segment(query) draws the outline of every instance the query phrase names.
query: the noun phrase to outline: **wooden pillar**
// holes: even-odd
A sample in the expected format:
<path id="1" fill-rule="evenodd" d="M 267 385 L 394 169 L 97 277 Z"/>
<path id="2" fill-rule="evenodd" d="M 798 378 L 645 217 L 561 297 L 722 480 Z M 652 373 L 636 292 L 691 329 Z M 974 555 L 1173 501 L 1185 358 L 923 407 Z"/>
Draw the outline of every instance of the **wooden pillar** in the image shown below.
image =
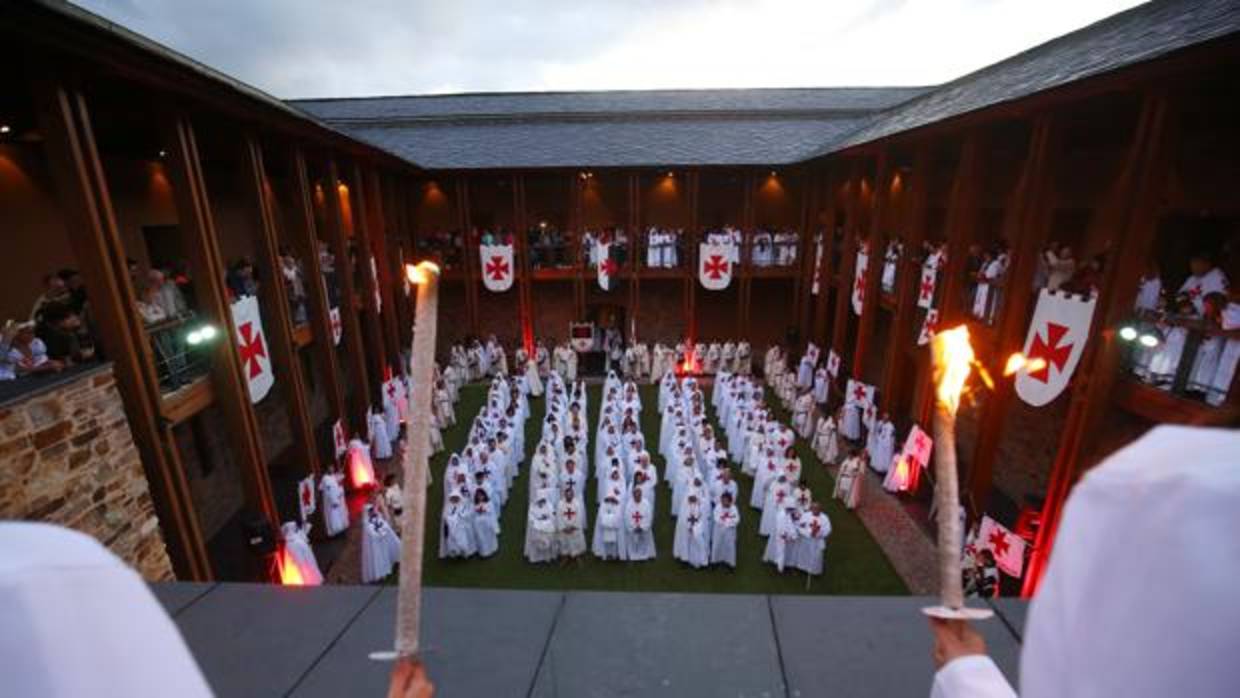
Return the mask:
<path id="1" fill-rule="evenodd" d="M 113 372 L 148 483 L 165 542 L 177 579 L 191 581 L 211 581 L 214 575 L 183 469 L 175 466 L 175 443 L 161 426 L 159 386 L 150 345 L 136 307 L 136 297 L 126 263 L 126 254 L 117 226 L 106 178 L 98 153 L 85 98 L 77 87 L 68 85 L 57 76 L 39 75 L 34 81 L 34 95 L 50 169 L 70 243 L 87 291 L 100 343 L 113 365 Z"/>
<path id="2" fill-rule="evenodd" d="M 880 146 L 877 157 L 873 204 L 867 237 L 869 252 L 864 284 L 862 312 L 859 321 L 852 367 L 853 376 L 858 380 L 864 380 L 864 370 L 875 325 L 881 306 L 881 290 L 880 283 L 886 248 L 886 211 L 890 198 L 888 145 Z"/>
<path id="3" fill-rule="evenodd" d="M 354 236 L 353 241 L 361 278 L 355 280 L 363 304 L 362 327 L 370 343 L 364 344 L 372 396 L 381 396 L 384 377 L 397 358 L 388 354 L 381 318 L 383 302 L 378 274 L 378 258 L 371 266 L 371 260 L 374 256 L 374 237 L 382 237 L 382 223 L 374 218 L 367 183 L 358 164 L 354 163 L 345 170 L 346 174 Z M 371 230 L 371 222 L 378 222 L 375 232 Z M 386 306 L 390 314 L 391 308 L 390 302 Z"/>
<path id="4" fill-rule="evenodd" d="M 372 403 L 373 379 L 368 373 L 362 336 L 363 329 L 358 310 L 358 287 L 353 274 L 353 261 L 349 253 L 340 185 L 344 183 L 334 157 L 329 155 L 327 161 L 327 181 L 325 187 L 327 241 L 335 256 L 341 299 L 341 318 L 344 331 L 342 342 L 346 359 L 346 375 L 351 373 L 355 388 L 351 405 L 350 420 L 355 430 L 365 431 L 367 415 Z M 368 266 L 368 260 L 359 260 L 360 266 Z"/>
<path id="5" fill-rule="evenodd" d="M 532 265 L 530 261 L 525 188 L 525 182 L 523 174 L 513 174 L 512 179 L 514 214 L 514 225 L 517 229 L 516 239 L 519 255 L 517 263 L 521 272 L 517 278 L 519 297 L 519 314 L 523 344 L 532 357 L 536 344 L 532 315 Z"/>
<path id="6" fill-rule="evenodd" d="M 212 214 L 193 127 L 184 113 L 170 109 L 159 114 L 159 128 L 167 153 L 168 173 L 177 210 L 179 226 L 200 312 L 217 323 L 221 330 L 221 339 L 215 343 L 212 359 L 211 380 L 216 402 L 230 432 L 229 441 L 239 462 L 248 507 L 276 526 L 279 519 L 272 495 L 259 426 L 250 401 L 249 391 L 236 341 L 237 333 L 232 321 L 231 307 L 224 287 L 225 267 L 219 252 Z"/>
<path id="7" fill-rule="evenodd" d="M 807 170 L 800 174 L 802 184 L 800 227 L 797 256 L 798 270 L 794 279 L 795 321 L 799 337 L 804 344 L 811 340 L 812 307 L 814 298 L 813 291 L 813 281 L 816 265 L 816 247 L 815 242 L 818 229 L 817 220 L 820 190 L 818 172 Z"/>
<path id="8" fill-rule="evenodd" d="M 400 206 L 402 177 L 398 176 L 383 177 L 379 175 L 383 212 L 393 234 L 386 238 L 389 258 L 395 253 L 395 259 L 389 259 L 389 291 L 392 295 L 396 311 L 394 321 L 397 350 L 410 345 L 413 319 L 411 304 L 404 291 L 406 287 L 403 264 L 416 263 L 411 246 L 412 236 L 406 206 Z"/>
<path id="9" fill-rule="evenodd" d="M 895 294 L 895 306 L 886 362 L 880 393 L 880 400 L 884 410 L 890 413 L 906 390 L 905 364 L 900 358 L 911 351 L 920 279 L 920 266 L 917 253 L 925 238 L 925 227 L 927 223 L 929 180 L 931 176 L 932 161 L 929 145 L 923 144 L 917 147 L 910 176 L 908 213 L 904 238 L 905 250 L 899 263 Z"/>
<path id="10" fill-rule="evenodd" d="M 400 313 L 399 295 L 396 291 L 396 281 L 402 277 L 393 274 L 393 261 L 389 247 L 389 230 L 397 228 L 399 224 L 393 217 L 396 211 L 384 205 L 383 179 L 377 171 L 370 169 L 365 174 L 365 198 L 363 205 L 368 223 L 370 248 L 377 261 L 376 268 L 378 276 L 376 280 L 382 302 L 382 310 L 377 317 L 381 328 L 389 364 L 396 367 L 395 373 L 399 375 L 401 348 L 397 326 L 397 318 Z"/>
<path id="11" fill-rule="evenodd" d="M 747 171 L 744 176 L 741 227 L 743 237 L 740 267 L 738 303 L 738 337 L 750 342 L 750 323 L 753 239 L 755 232 L 754 192 L 756 185 L 753 171 Z"/>
<path id="12" fill-rule="evenodd" d="M 638 173 L 631 172 L 627 178 L 629 209 L 628 217 L 629 221 L 628 228 L 631 232 L 632 248 L 628 267 L 629 279 L 629 322 L 631 330 L 627 335 L 636 335 L 637 321 L 640 311 L 640 288 L 644 257 L 643 244 L 645 240 L 640 202 L 640 186 Z M 630 342 L 636 341 L 634 336 L 629 336 Z"/>
<path id="13" fill-rule="evenodd" d="M 836 221 L 836 210 L 837 202 L 833 182 L 834 178 L 832 170 L 827 170 L 823 174 L 819 185 L 824 202 L 824 214 L 825 222 L 822 226 L 822 258 L 818 262 L 819 291 L 813 304 L 813 314 L 811 335 L 814 341 L 832 348 L 831 339 L 827 334 L 830 308 L 830 289 L 835 287 L 833 278 L 838 270 L 832 268 L 832 259 Z"/>
<path id="14" fill-rule="evenodd" d="M 478 309 L 479 299 L 478 288 L 481 278 L 478 269 L 478 253 L 476 249 L 472 225 L 471 202 L 469 183 L 465 175 L 458 175 L 453 179 L 455 187 L 458 225 L 461 231 L 461 244 L 462 274 L 464 281 L 464 292 L 470 333 L 477 337 L 479 333 L 479 316 Z M 514 248 L 514 254 L 524 254 L 523 245 L 518 243 Z M 519 229 L 514 231 L 514 240 L 522 240 L 523 231 Z M 514 264 L 518 263 L 518 259 L 514 259 Z M 517 227 L 514 218 L 514 228 Z"/>
<path id="15" fill-rule="evenodd" d="M 1023 583 L 1022 597 L 1033 596 L 1051 555 L 1064 504 L 1071 489 L 1083 471 L 1094 464 L 1097 454 L 1090 436 L 1096 434 L 1104 414 L 1111 408 L 1109 396 L 1120 368 L 1120 351 L 1113 328 L 1126 318 L 1147 257 L 1152 250 L 1168 184 L 1174 167 L 1176 120 L 1168 94 L 1158 91 L 1145 94 L 1136 131 L 1124 168 L 1110 198 L 1113 203 L 1110 212 L 1121 234 L 1114 249 L 1124 251 L 1124 256 L 1114 255 L 1106 267 L 1090 334 L 1092 340 L 1081 359 L 1073 383 L 1068 417 L 1061 435 L 1058 452 L 1053 465 L 1039 529 Z"/>
<path id="16" fill-rule="evenodd" d="M 291 237 L 293 248 L 301 260 L 306 276 L 309 322 L 314 340 L 313 354 L 317 357 L 331 412 L 335 418 L 348 422 L 347 410 L 337 371 L 337 354 L 330 314 L 330 305 L 319 259 L 318 238 L 314 213 L 314 203 L 304 155 L 300 147 L 293 147 L 290 159 L 290 184 L 296 203 L 295 213 L 291 221 Z M 346 309 L 340 308 L 342 316 Z"/>
<path id="17" fill-rule="evenodd" d="M 309 409 L 310 400 L 304 382 L 293 334 L 294 329 L 279 260 L 279 243 L 274 214 L 273 197 L 265 170 L 264 156 L 260 142 L 251 133 L 244 140 L 246 186 L 259 235 L 258 254 L 255 261 L 261 278 L 271 280 L 259 292 L 259 300 L 265 319 L 266 335 L 271 351 L 272 364 L 276 377 L 281 383 L 289 418 L 293 452 L 302 472 L 318 475 L 321 469 Z"/>
<path id="18" fill-rule="evenodd" d="M 1012 243 L 1012 264 L 1006 280 L 1002 311 L 995 343 L 994 359 L 1000 361 L 1023 347 L 1033 298 L 1030 291 L 1040 252 L 1048 239 L 1054 206 L 1054 161 L 1057 155 L 1055 127 L 1050 116 L 1041 116 L 1034 123 L 1027 154 L 1005 222 L 1007 237 Z M 993 467 L 1014 393 L 1012 380 L 999 380 L 985 402 L 980 419 L 976 444 L 966 484 L 977 512 L 986 510 L 993 479 Z"/>
<path id="19" fill-rule="evenodd" d="M 854 160 L 850 165 L 850 173 L 846 191 L 844 234 L 837 285 L 837 292 L 832 331 L 831 348 L 840 353 L 843 359 L 843 348 L 847 340 L 848 315 L 851 311 L 851 291 L 856 264 L 857 242 L 857 234 L 856 211 L 860 204 L 860 188 L 861 176 L 859 163 Z M 852 362 L 852 357 L 847 358 Z"/>
<path id="20" fill-rule="evenodd" d="M 690 224 L 686 232 L 689 236 L 686 253 L 685 276 L 685 289 L 684 293 L 686 308 L 686 334 L 689 340 L 696 342 L 698 337 L 698 328 L 696 308 L 696 302 L 699 283 L 698 276 L 700 245 L 703 235 L 700 219 L 700 170 L 693 170 L 686 173 Z"/>
<path id="21" fill-rule="evenodd" d="M 571 229 L 575 234 L 574 246 L 574 271 L 572 279 L 574 296 L 574 319 L 579 322 L 585 320 L 586 310 L 586 286 L 587 262 L 591 251 L 585 248 L 583 243 L 585 230 L 590 227 L 586 223 L 584 213 L 584 198 L 583 191 L 588 182 L 579 177 L 570 175 L 570 181 L 573 205 L 576 212 L 576 223 Z"/>

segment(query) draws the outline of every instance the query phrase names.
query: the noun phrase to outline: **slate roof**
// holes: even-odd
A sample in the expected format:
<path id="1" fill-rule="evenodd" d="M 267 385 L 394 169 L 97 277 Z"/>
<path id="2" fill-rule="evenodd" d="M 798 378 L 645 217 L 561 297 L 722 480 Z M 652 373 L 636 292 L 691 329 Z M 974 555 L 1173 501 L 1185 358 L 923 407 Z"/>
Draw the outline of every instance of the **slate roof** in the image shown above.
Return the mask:
<path id="1" fill-rule="evenodd" d="M 1161 57 L 1178 50 L 1240 32 L 1240 0 L 1156 0 L 1105 19 L 935 88 L 853 88 L 473 94 L 289 101 L 293 105 L 359 139 L 430 169 L 695 165 L 787 164 L 814 158 Z"/>
<path id="2" fill-rule="evenodd" d="M 808 150 L 836 140 L 855 129 L 880 110 L 924 93 L 927 88 L 829 88 L 819 89 L 690 90 L 482 94 L 295 101 L 291 103 L 369 143 L 429 168 L 580 167 L 607 166 L 781 164 L 800 160 Z"/>

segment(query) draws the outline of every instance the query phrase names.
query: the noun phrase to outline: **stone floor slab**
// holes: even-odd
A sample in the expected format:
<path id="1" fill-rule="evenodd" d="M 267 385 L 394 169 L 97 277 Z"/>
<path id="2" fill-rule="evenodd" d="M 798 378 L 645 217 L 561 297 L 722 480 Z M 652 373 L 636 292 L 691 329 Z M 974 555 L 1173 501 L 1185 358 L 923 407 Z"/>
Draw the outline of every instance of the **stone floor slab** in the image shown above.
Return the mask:
<path id="1" fill-rule="evenodd" d="M 1006 597 L 991 600 L 992 605 L 1022 641 L 1025 634 L 1025 628 L 1029 602 L 1023 599 Z"/>
<path id="2" fill-rule="evenodd" d="M 926 698 L 934 671 L 931 658 L 931 636 L 921 608 L 935 602 L 928 598 L 852 597 L 804 597 L 772 596 L 776 629 L 792 698 L 803 696 L 853 698 Z M 991 655 L 1010 680 L 1015 681 L 1019 650 L 1017 641 L 1000 620 L 994 619 L 976 624 L 985 637 Z"/>
<path id="3" fill-rule="evenodd" d="M 425 589 L 423 601 L 423 656 L 438 696 L 526 697 L 563 598 L 562 593 L 455 589 Z M 398 590 L 390 587 L 383 590 L 305 677 L 292 694 L 297 698 L 341 698 L 345 696 L 384 696 L 391 664 L 374 662 L 367 658 L 372 651 L 392 649 Z"/>
<path id="4" fill-rule="evenodd" d="M 169 615 L 175 617 L 187 607 L 200 599 L 215 587 L 216 583 L 194 582 L 154 582 L 148 586 Z"/>
<path id="5" fill-rule="evenodd" d="M 531 695 L 540 697 L 569 696 L 584 698 L 604 698 L 614 696 L 754 696 L 772 698 L 784 695 L 783 681 L 767 597 L 758 595 L 631 594 L 571 592 L 568 597 Z"/>
<path id="6" fill-rule="evenodd" d="M 287 693 L 381 590 L 374 587 L 332 587 L 294 588 L 269 585 L 221 584 L 180 613 L 175 619 L 214 692 L 222 698 L 279 696 Z"/>

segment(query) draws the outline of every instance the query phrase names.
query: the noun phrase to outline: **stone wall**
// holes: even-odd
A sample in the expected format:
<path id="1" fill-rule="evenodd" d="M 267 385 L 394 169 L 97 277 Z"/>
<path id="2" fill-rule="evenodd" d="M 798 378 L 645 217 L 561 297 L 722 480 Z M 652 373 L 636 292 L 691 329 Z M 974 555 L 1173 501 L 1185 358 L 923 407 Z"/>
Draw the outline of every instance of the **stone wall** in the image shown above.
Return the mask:
<path id="1" fill-rule="evenodd" d="M 63 525 L 91 535 L 140 572 L 147 580 L 171 580 L 173 574 L 143 468 L 129 428 L 124 408 L 110 366 L 90 372 L 55 387 L 0 408 L 0 518 L 34 520 Z"/>

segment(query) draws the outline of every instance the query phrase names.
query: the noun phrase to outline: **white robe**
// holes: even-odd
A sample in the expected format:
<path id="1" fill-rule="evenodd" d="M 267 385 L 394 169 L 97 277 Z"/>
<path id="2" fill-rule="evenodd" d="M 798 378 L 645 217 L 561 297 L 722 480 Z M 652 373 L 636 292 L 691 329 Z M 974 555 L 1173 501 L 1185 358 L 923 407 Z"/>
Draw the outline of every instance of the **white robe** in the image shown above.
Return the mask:
<path id="1" fill-rule="evenodd" d="M 879 421 L 875 425 L 867 444 L 867 449 L 871 458 L 870 467 L 880 474 L 885 474 L 889 469 L 894 453 L 894 446 L 895 426 L 889 421 Z"/>
<path id="2" fill-rule="evenodd" d="M 687 563 L 696 568 L 705 567 L 709 562 L 710 548 L 709 525 L 710 507 L 699 500 L 699 502 L 685 504 L 677 521 L 674 538 L 674 557 Z"/>
<path id="3" fill-rule="evenodd" d="M 842 500 L 846 508 L 854 510 L 859 503 L 863 489 L 864 475 L 863 461 L 858 457 L 853 457 L 845 460 L 841 465 L 836 477 L 833 496 Z"/>
<path id="4" fill-rule="evenodd" d="M 499 530 L 496 507 L 493 502 L 485 502 L 474 505 L 473 521 L 474 537 L 477 547 L 477 553 L 484 558 L 493 555 L 498 549 L 498 538 Z"/>
<path id="5" fill-rule="evenodd" d="M 793 562 L 791 554 L 795 549 L 800 534 L 797 523 L 786 511 L 781 511 L 778 515 L 773 533 L 768 540 L 764 552 L 763 561 L 773 563 L 781 574 L 785 567 Z"/>
<path id="6" fill-rule="evenodd" d="M 327 536 L 332 537 L 349 528 L 349 514 L 344 489 L 341 483 L 344 476 L 328 473 L 321 478 L 319 487 L 322 494 L 322 504 Z"/>
<path id="7" fill-rule="evenodd" d="M 284 539 L 286 559 L 285 563 L 291 562 L 296 565 L 300 574 L 302 586 L 317 586 L 323 584 L 323 576 L 320 570 L 308 537 L 310 524 L 300 525 L 294 522 L 284 522 L 281 530 Z"/>
<path id="8" fill-rule="evenodd" d="M 455 504 L 449 503 L 445 505 L 441 514 L 439 558 L 458 557 L 469 557 L 477 552 L 477 543 L 472 521 L 472 505 L 462 501 Z"/>
<path id="9" fill-rule="evenodd" d="M 361 562 L 362 568 L 362 582 L 372 583 L 386 578 L 400 559 L 400 539 L 383 516 L 369 504 L 364 508 L 362 524 L 363 534 Z"/>
<path id="10" fill-rule="evenodd" d="M 802 515 L 798 525 L 800 536 L 797 541 L 795 558 L 792 562 L 793 566 L 811 575 L 821 575 L 823 571 L 823 562 L 826 539 L 831 531 L 831 522 L 825 513 L 814 514 L 807 513 Z"/>
<path id="11" fill-rule="evenodd" d="M 583 499 L 575 498 L 571 503 L 566 499 L 561 499 L 557 506 L 557 514 L 556 518 L 557 532 L 556 538 L 560 554 L 569 557 L 577 557 L 587 550 L 584 531 L 586 524 Z"/>
<path id="12" fill-rule="evenodd" d="M 528 360 L 525 369 L 525 385 L 526 393 L 533 397 L 540 397 L 543 393 L 543 387 L 537 364 L 532 360 Z"/>
<path id="13" fill-rule="evenodd" d="M 370 412 L 368 418 L 369 422 L 371 449 L 374 458 L 384 460 L 392 457 L 391 441 L 384 416 L 375 412 Z"/>
<path id="14" fill-rule="evenodd" d="M 605 560 L 611 560 L 620 559 L 623 546 L 624 525 L 622 520 L 623 508 L 619 502 L 624 500 L 618 499 L 615 504 L 604 501 L 599 505 L 592 541 L 592 551 L 595 557 Z"/>
<path id="15" fill-rule="evenodd" d="M 653 510 L 650 502 L 643 494 L 643 499 L 639 504 L 630 497 L 626 502 L 624 509 L 625 529 L 623 552 L 623 559 L 636 561 L 652 559 L 656 557 L 656 552 L 652 529 L 653 523 Z"/>
<path id="16" fill-rule="evenodd" d="M 348 465 L 349 478 L 352 485 L 357 488 L 377 485 L 373 464 L 371 460 L 369 449 L 365 442 L 358 439 L 354 439 L 349 442 L 346 458 Z"/>
<path id="17" fill-rule="evenodd" d="M 734 505 L 728 507 L 716 506 L 713 513 L 713 521 L 710 563 L 723 563 L 735 569 L 736 564 L 736 532 L 740 517 L 739 509 Z"/>
<path id="18" fill-rule="evenodd" d="M 526 537 L 524 551 L 525 556 L 530 562 L 537 563 L 554 560 L 558 554 L 556 540 L 556 512 L 549 502 L 540 507 L 536 504 L 530 508 L 527 521 Z"/>
<path id="19" fill-rule="evenodd" d="M 835 421 L 831 416 L 825 416 L 819 420 L 812 446 L 821 463 L 825 465 L 832 464 L 837 460 L 839 452 Z"/>

